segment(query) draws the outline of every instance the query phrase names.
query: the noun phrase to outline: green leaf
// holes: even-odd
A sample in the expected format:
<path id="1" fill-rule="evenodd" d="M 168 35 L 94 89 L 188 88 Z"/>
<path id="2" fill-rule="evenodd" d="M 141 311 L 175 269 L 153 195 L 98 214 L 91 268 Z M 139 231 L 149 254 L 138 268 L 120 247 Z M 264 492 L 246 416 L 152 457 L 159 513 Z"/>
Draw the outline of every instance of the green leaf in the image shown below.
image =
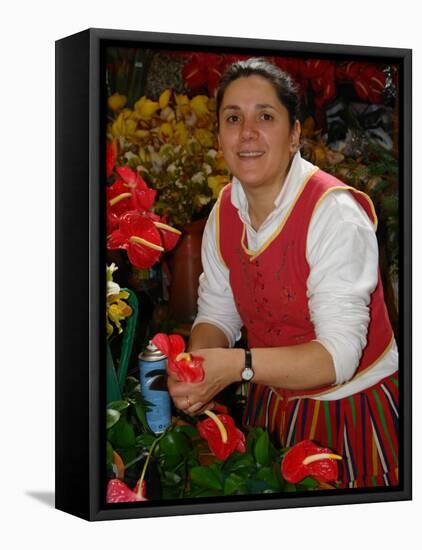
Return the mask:
<path id="1" fill-rule="evenodd" d="M 179 475 L 173 472 L 168 471 L 164 471 L 161 477 L 161 482 L 163 486 L 170 486 L 179 485 L 183 480 L 183 478 Z"/>
<path id="2" fill-rule="evenodd" d="M 125 465 L 136 461 L 137 455 L 137 449 L 133 447 L 129 447 L 127 448 L 117 448 L 117 451 L 121 457 Z M 138 467 L 135 462 L 135 468 L 139 468 Z"/>
<path id="3" fill-rule="evenodd" d="M 278 481 L 271 467 L 267 466 L 262 468 L 257 472 L 256 478 L 260 480 L 264 481 L 268 484 L 269 488 L 276 490 L 280 488 L 279 482 Z"/>
<path id="4" fill-rule="evenodd" d="M 256 479 L 250 479 L 246 481 L 247 493 L 259 494 L 263 493 L 269 489 L 270 489 L 267 483 L 264 481 Z"/>
<path id="5" fill-rule="evenodd" d="M 246 484 L 244 479 L 240 476 L 236 474 L 232 473 L 226 479 L 224 485 L 224 495 L 228 495 L 237 494 L 245 492 L 246 488 Z"/>
<path id="6" fill-rule="evenodd" d="M 113 460 L 113 448 L 109 441 L 107 441 L 106 444 L 106 448 L 107 466 L 111 468 L 112 468 Z"/>
<path id="7" fill-rule="evenodd" d="M 224 473 L 236 472 L 240 474 L 240 471 L 250 471 L 255 466 L 255 462 L 253 457 L 248 453 L 242 453 L 235 451 L 225 462 L 223 467 Z"/>
<path id="8" fill-rule="evenodd" d="M 106 428 L 108 429 L 115 425 L 119 420 L 121 416 L 120 412 L 116 410 L 111 409 L 107 409 L 106 414 Z"/>
<path id="9" fill-rule="evenodd" d="M 137 402 L 134 406 L 137 418 L 138 418 L 143 428 L 147 430 L 147 431 L 151 433 L 146 417 L 146 412 L 148 409 L 143 403 Z"/>
<path id="10" fill-rule="evenodd" d="M 175 427 L 173 431 L 176 433 L 181 433 L 187 436 L 188 438 L 193 439 L 197 437 L 198 437 L 198 431 L 194 426 L 188 425 L 180 425 Z"/>
<path id="11" fill-rule="evenodd" d="M 262 432 L 258 437 L 255 444 L 254 451 L 255 457 L 258 464 L 265 466 L 269 464 L 269 458 L 270 444 L 268 432 Z"/>
<path id="12" fill-rule="evenodd" d="M 139 395 L 140 391 L 140 383 L 138 379 L 134 377 L 130 376 L 126 377 L 124 393 L 129 397 L 136 397 Z"/>
<path id="13" fill-rule="evenodd" d="M 129 407 L 129 402 L 124 400 L 121 400 L 117 401 L 113 401 L 107 404 L 107 408 L 110 409 L 121 412 L 122 411 Z"/>
<path id="14" fill-rule="evenodd" d="M 133 428 L 127 421 L 124 417 L 121 417 L 117 423 L 110 429 L 108 438 L 109 440 L 115 448 L 127 448 L 135 446 L 136 441 L 135 434 Z"/>
<path id="15" fill-rule="evenodd" d="M 160 457 L 161 460 L 165 469 L 174 469 L 183 461 L 186 455 L 188 455 L 191 450 L 191 445 L 190 441 L 185 434 L 172 431 L 163 436 L 158 445 Z"/>
<path id="16" fill-rule="evenodd" d="M 201 487 L 209 489 L 222 490 L 222 484 L 219 479 L 217 475 L 208 467 L 203 466 L 193 467 L 190 473 L 191 475 L 192 482 Z"/>
<path id="17" fill-rule="evenodd" d="M 295 484 L 287 482 L 284 489 L 285 492 L 297 492 L 297 489 Z"/>
<path id="18" fill-rule="evenodd" d="M 213 461 L 208 467 L 215 475 L 219 480 L 221 484 L 222 486 L 223 484 L 224 476 L 222 470 L 223 461 L 218 460 Z"/>
<path id="19" fill-rule="evenodd" d="M 159 448 L 162 453 L 174 455 L 176 454 L 183 455 L 188 453 L 191 449 L 191 444 L 187 436 L 183 433 L 177 432 L 172 430 L 163 437 L 159 443 Z"/>
<path id="20" fill-rule="evenodd" d="M 157 438 L 153 435 L 148 433 L 144 433 L 136 437 L 136 446 L 142 448 L 149 449 L 156 439 Z"/>
<path id="21" fill-rule="evenodd" d="M 298 484 L 298 488 L 313 489 L 319 486 L 319 484 L 314 478 L 310 477 L 306 477 Z"/>

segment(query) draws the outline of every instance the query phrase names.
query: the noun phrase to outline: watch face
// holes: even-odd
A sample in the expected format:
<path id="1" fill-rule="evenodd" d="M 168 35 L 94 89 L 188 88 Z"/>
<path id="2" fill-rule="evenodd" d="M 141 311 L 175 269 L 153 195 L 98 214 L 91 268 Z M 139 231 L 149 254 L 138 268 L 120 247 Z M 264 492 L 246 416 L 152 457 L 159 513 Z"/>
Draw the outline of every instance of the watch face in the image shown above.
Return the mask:
<path id="1" fill-rule="evenodd" d="M 253 370 L 249 368 L 247 368 L 243 370 L 242 375 L 243 380 L 249 381 L 250 380 L 251 380 L 254 374 Z"/>

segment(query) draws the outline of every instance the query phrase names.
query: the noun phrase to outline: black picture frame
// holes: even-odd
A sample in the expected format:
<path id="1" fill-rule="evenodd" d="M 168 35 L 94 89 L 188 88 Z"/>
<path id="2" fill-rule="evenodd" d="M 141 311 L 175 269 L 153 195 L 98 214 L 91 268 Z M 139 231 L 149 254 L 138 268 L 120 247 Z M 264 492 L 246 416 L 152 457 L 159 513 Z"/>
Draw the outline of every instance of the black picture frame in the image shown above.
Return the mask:
<path id="1" fill-rule="evenodd" d="M 87 520 L 100 520 L 193 514 L 407 500 L 412 498 L 412 409 L 411 336 L 412 300 L 411 257 L 412 99 L 412 50 L 391 48 L 298 42 L 99 29 L 89 29 L 56 42 L 56 409 L 56 508 Z M 190 50 L 204 48 L 260 52 L 342 58 L 388 60 L 400 66 L 400 122 L 399 137 L 400 159 L 399 168 L 400 178 L 399 205 L 400 227 L 399 325 L 400 361 L 400 485 L 393 488 L 338 490 L 304 494 L 250 496 L 216 501 L 200 501 L 129 503 L 111 507 L 104 504 L 104 470 L 105 423 L 104 354 L 105 306 L 103 302 L 105 279 L 102 243 L 104 232 L 102 211 L 101 166 L 104 156 L 101 151 L 104 144 L 101 110 L 104 103 L 101 86 L 102 50 L 110 43 L 123 45 L 132 44 Z"/>

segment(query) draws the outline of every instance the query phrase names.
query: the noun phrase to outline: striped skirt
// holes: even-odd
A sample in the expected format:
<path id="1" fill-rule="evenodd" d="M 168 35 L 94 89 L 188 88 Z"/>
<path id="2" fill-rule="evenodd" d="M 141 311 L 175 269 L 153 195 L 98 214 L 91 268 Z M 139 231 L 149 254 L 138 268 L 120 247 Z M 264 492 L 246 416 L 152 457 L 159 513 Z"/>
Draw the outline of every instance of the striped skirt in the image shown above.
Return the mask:
<path id="1" fill-rule="evenodd" d="M 244 427 L 259 426 L 268 429 L 275 444 L 283 448 L 292 446 L 302 440 L 309 439 L 321 446 L 329 448 L 344 458 L 339 465 L 339 488 L 348 488 L 393 486 L 398 484 L 398 409 L 398 380 L 396 373 L 363 391 L 342 399 L 329 401 L 292 397 L 284 398 L 267 386 L 251 384 L 243 418 Z"/>

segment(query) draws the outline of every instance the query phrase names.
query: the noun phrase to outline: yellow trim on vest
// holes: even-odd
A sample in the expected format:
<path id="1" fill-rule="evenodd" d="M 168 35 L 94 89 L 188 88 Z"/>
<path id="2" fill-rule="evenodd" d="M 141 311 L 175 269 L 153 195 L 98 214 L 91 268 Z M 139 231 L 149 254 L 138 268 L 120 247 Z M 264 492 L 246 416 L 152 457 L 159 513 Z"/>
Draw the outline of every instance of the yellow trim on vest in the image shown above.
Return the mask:
<path id="1" fill-rule="evenodd" d="M 253 261 L 269 247 L 272 242 L 276 239 L 283 229 L 289 218 L 296 204 L 310 179 L 319 169 L 317 166 L 306 178 L 302 184 L 302 185 L 286 215 L 281 224 L 271 236 L 267 240 L 256 253 L 248 249 L 244 243 L 244 238 L 246 234 L 246 229 L 245 224 L 242 234 L 242 239 L 241 244 L 244 250 L 250 257 L 250 261 Z"/>
<path id="2" fill-rule="evenodd" d="M 375 366 L 390 350 L 393 344 L 394 338 L 394 332 L 389 343 L 385 349 L 374 362 L 353 377 L 347 382 L 334 386 L 330 389 L 317 394 L 304 395 L 289 397 L 286 399 L 289 401 L 296 399 L 314 398 L 331 393 L 342 388 L 346 387 L 353 382 L 358 379 L 365 374 Z M 273 391 L 277 392 L 277 388 L 270 388 L 274 390 Z"/>
<path id="3" fill-rule="evenodd" d="M 245 253 L 250 256 L 252 256 L 255 254 L 250 250 L 249 250 L 245 244 L 246 229 L 246 225 L 244 224 L 243 223 L 243 227 L 241 239 L 241 245 Z"/>
<path id="4" fill-rule="evenodd" d="M 228 269 L 228 267 L 225 261 L 221 252 L 220 241 L 220 207 L 222 194 L 226 186 L 220 191 L 220 193 L 216 203 L 215 222 L 216 220 L 216 246 L 218 255 L 223 265 Z"/>
<path id="5" fill-rule="evenodd" d="M 355 193 L 362 195 L 367 199 L 373 216 L 373 221 L 371 220 L 373 224 L 375 231 L 377 230 L 378 222 L 377 214 L 376 213 L 375 208 L 371 199 L 367 194 L 363 192 L 358 190 L 351 186 L 334 186 L 325 191 L 319 199 L 315 205 L 313 212 L 310 219 L 310 223 L 318 207 L 321 202 L 327 195 L 333 191 L 338 190 L 352 190 L 352 195 Z"/>

